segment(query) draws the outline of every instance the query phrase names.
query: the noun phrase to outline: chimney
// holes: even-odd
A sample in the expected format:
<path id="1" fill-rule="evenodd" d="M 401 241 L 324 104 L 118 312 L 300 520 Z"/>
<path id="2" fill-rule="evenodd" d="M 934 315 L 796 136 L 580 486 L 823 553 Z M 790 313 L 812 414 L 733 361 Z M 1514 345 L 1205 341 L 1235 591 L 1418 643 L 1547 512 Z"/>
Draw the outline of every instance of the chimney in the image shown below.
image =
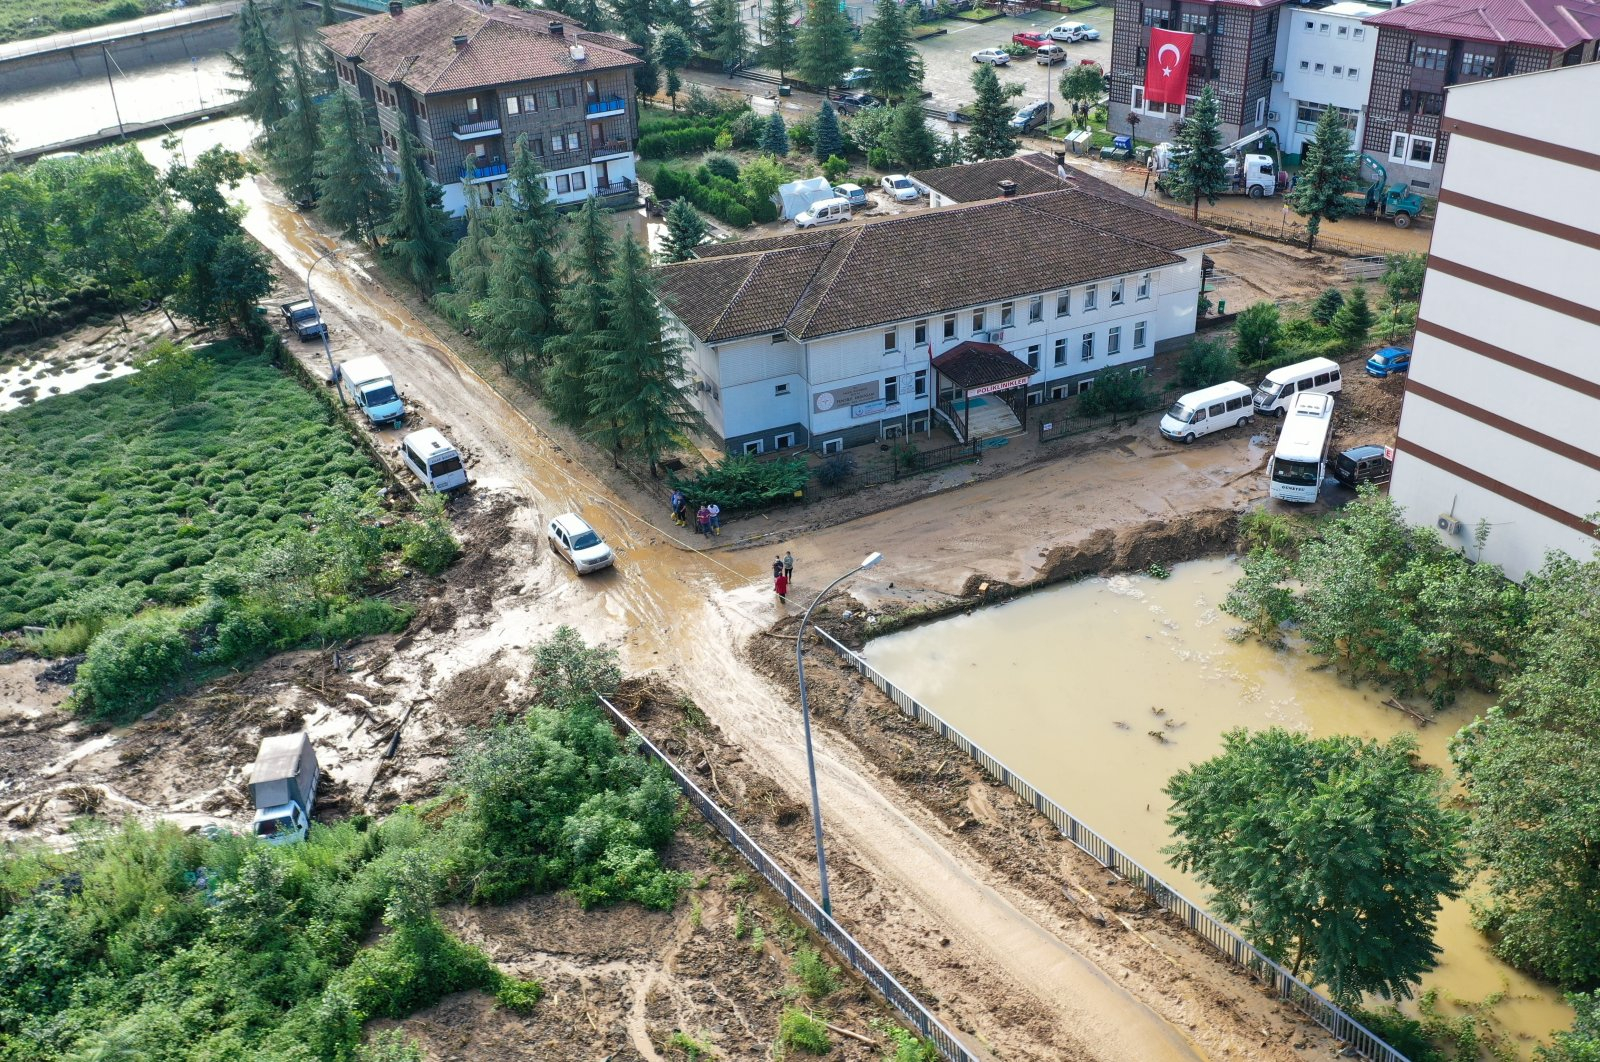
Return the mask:
<path id="1" fill-rule="evenodd" d="M 457 51 L 464 49 L 470 40 L 467 35 L 455 35 L 453 38 L 453 43 Z"/>
<path id="2" fill-rule="evenodd" d="M 572 45 L 569 49 L 570 56 L 573 62 L 582 62 L 586 61 L 586 48 L 582 45 Z"/>
<path id="3" fill-rule="evenodd" d="M 563 23 L 557 22 L 550 22 L 548 28 L 550 35 L 557 37 L 564 37 L 564 31 L 565 27 Z"/>
<path id="4" fill-rule="evenodd" d="M 388 10 L 391 17 L 400 17 L 403 10 L 403 0 L 389 0 Z"/>
<path id="5" fill-rule="evenodd" d="M 1017 187 L 1014 181 L 1008 179 L 998 182 L 998 186 L 1002 197 L 1013 197 L 1016 193 Z"/>

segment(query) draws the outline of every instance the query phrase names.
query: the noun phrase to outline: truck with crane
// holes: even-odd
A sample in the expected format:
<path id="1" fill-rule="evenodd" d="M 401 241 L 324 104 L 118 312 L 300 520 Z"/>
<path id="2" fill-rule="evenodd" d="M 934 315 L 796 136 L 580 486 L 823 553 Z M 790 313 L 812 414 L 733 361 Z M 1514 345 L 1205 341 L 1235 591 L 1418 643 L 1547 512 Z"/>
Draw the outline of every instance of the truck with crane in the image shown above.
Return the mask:
<path id="1" fill-rule="evenodd" d="M 1358 177 L 1366 185 L 1362 190 L 1349 194 L 1347 198 L 1359 200 L 1365 216 L 1377 218 L 1390 217 L 1397 228 L 1407 228 L 1419 216 L 1424 206 L 1424 199 L 1402 183 L 1388 184 L 1386 167 L 1370 154 L 1360 154 Z M 1373 180 L 1366 182 L 1369 172 L 1373 175 Z"/>
<path id="2" fill-rule="evenodd" d="M 1278 165 L 1281 154 L 1275 132 L 1263 128 L 1222 147 L 1226 157 L 1225 172 L 1230 184 L 1220 194 L 1233 195 L 1246 195 L 1252 198 L 1271 197 L 1277 193 Z M 1169 177 L 1171 170 L 1182 154 L 1182 148 L 1170 142 L 1162 142 L 1151 151 L 1150 164 L 1158 190 L 1167 195 L 1172 195 Z M 1259 146 L 1272 154 L 1249 150 Z"/>

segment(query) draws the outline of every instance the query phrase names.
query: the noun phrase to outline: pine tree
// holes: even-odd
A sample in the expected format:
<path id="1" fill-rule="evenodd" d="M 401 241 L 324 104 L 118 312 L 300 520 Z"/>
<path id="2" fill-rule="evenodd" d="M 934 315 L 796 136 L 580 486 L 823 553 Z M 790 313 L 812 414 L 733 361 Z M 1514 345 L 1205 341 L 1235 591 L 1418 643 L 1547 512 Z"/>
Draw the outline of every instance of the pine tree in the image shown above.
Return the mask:
<path id="1" fill-rule="evenodd" d="M 738 0 L 711 0 L 708 12 L 708 55 L 721 62 L 724 71 L 731 76 L 732 72 L 743 63 L 748 53 L 748 38 Z"/>
<path id="2" fill-rule="evenodd" d="M 652 28 L 657 24 L 657 13 L 655 0 L 607 0 L 610 11 L 609 24 L 620 31 L 624 37 L 648 50 L 651 40 Z"/>
<path id="3" fill-rule="evenodd" d="M 905 11 L 896 0 L 877 0 L 874 17 L 863 30 L 862 41 L 864 52 L 863 64 L 871 70 L 871 85 L 874 91 L 892 102 L 902 100 L 920 92 L 923 75 L 923 66 L 920 54 L 912 43 L 910 28 Z"/>
<path id="4" fill-rule="evenodd" d="M 820 162 L 825 162 L 830 156 L 844 156 L 843 140 L 836 113 L 831 103 L 824 99 L 814 127 L 813 140 L 813 155 Z"/>
<path id="5" fill-rule="evenodd" d="M 317 169 L 317 156 L 321 146 L 321 132 L 318 110 L 314 102 L 313 74 L 307 65 L 311 56 L 291 59 L 290 76 L 292 110 L 280 124 L 268 155 L 274 173 L 292 202 L 308 205 L 315 200 L 318 192 Z"/>
<path id="6" fill-rule="evenodd" d="M 635 454 L 648 463 L 652 476 L 658 476 L 661 457 L 688 433 L 703 429 L 704 423 L 689 394 L 682 343 L 665 331 L 647 257 L 637 240 L 625 239 L 605 295 L 610 327 L 601 333 L 592 372 L 590 415 L 598 434 L 612 452 L 616 468 L 625 453 Z"/>
<path id="7" fill-rule="evenodd" d="M 658 0 L 658 13 L 660 27 L 674 26 L 683 32 L 691 42 L 699 43 L 703 41 L 705 28 L 693 0 Z"/>
<path id="8" fill-rule="evenodd" d="M 560 331 L 545 347 L 550 360 L 542 375 L 546 401 L 559 420 L 581 430 L 588 422 L 591 398 L 588 377 L 600 334 L 607 329 L 609 320 L 605 301 L 614 253 L 608 220 L 595 199 L 590 198 L 578 214 L 565 264 L 565 285 L 556 310 Z"/>
<path id="9" fill-rule="evenodd" d="M 326 27 L 335 24 L 338 20 L 337 10 L 334 5 L 334 0 L 320 0 L 319 25 Z"/>
<path id="10" fill-rule="evenodd" d="M 242 88 L 231 90 L 241 103 L 243 110 L 261 126 L 263 142 L 270 140 L 273 127 L 289 113 L 289 104 L 285 84 L 283 56 L 264 13 L 254 0 L 246 0 L 238 15 L 239 46 L 237 52 L 228 54 L 231 69 L 230 76 L 245 83 Z"/>
<path id="11" fill-rule="evenodd" d="M 545 342 L 556 332 L 555 303 L 562 284 L 554 255 L 558 218 L 554 206 L 549 202 L 545 177 L 524 136 L 517 139 L 509 179 L 509 193 L 494 210 L 495 260 L 489 275 L 488 294 L 474 315 L 484 346 L 524 377 L 546 364 Z"/>
<path id="12" fill-rule="evenodd" d="M 1306 218 L 1307 248 L 1312 249 L 1323 220 L 1334 222 L 1360 212 L 1364 208 L 1361 201 L 1348 195 L 1359 188 L 1360 159 L 1351 154 L 1350 136 L 1338 108 L 1328 107 L 1322 113 L 1311 141 L 1304 145 L 1301 170 L 1285 200 L 1289 207 Z"/>
<path id="13" fill-rule="evenodd" d="M 1337 287 L 1328 287 L 1316 299 L 1310 311 L 1311 318 L 1320 324 L 1325 326 L 1331 324 L 1335 315 L 1344 304 L 1344 296 Z"/>
<path id="14" fill-rule="evenodd" d="M 1181 201 L 1193 201 L 1193 217 L 1198 220 L 1199 199 L 1203 196 L 1214 206 L 1218 194 L 1227 191 L 1229 181 L 1226 171 L 1227 158 L 1221 147 L 1222 140 L 1216 98 L 1208 84 L 1180 126 L 1171 168 L 1167 180 L 1173 196 Z"/>
<path id="15" fill-rule="evenodd" d="M 400 149 L 400 181 L 393 214 L 380 231 L 388 240 L 386 252 L 400 261 L 409 278 L 426 294 L 431 294 L 447 269 L 452 242 L 448 234 L 449 220 L 440 206 L 440 190 L 423 173 L 418 162 L 420 146 L 410 132 L 402 130 Z"/>
<path id="16" fill-rule="evenodd" d="M 896 106 L 888 129 L 884 138 L 888 152 L 908 169 L 921 169 L 933 165 L 939 148 L 938 140 L 929 128 L 919 103 L 908 100 Z"/>
<path id="17" fill-rule="evenodd" d="M 682 86 L 679 72 L 693 58 L 694 46 L 687 33 L 678 26 L 668 24 L 658 32 L 654 50 L 655 61 L 666 73 L 666 90 L 675 112 L 676 106 L 676 97 Z"/>
<path id="18" fill-rule="evenodd" d="M 796 70 L 801 79 L 818 91 L 823 91 L 836 85 L 852 64 L 852 34 L 849 20 L 836 0 L 810 0 L 806 17 L 797 36 Z"/>
<path id="19" fill-rule="evenodd" d="M 1355 349 L 1365 342 L 1374 323 L 1374 318 L 1364 286 L 1359 284 L 1353 288 L 1333 317 L 1331 323 L 1333 328 L 1345 341 L 1349 349 Z"/>
<path id="20" fill-rule="evenodd" d="M 477 309 L 488 298 L 496 242 L 493 213 L 476 194 L 466 195 L 466 233 L 449 257 L 451 290 L 438 296 L 437 300 L 446 316 L 460 328 L 472 320 Z M 469 155 L 468 167 L 463 176 L 463 186 L 470 186 L 475 172 Z"/>
<path id="21" fill-rule="evenodd" d="M 689 203 L 687 199 L 679 198 L 667 212 L 666 219 L 667 234 L 664 243 L 663 258 L 665 262 L 681 262 L 697 257 L 697 249 L 708 232 L 706 223 Z"/>
<path id="22" fill-rule="evenodd" d="M 780 82 L 785 79 L 786 71 L 794 65 L 798 54 L 797 35 L 794 25 L 796 9 L 792 0 L 768 0 L 760 24 L 764 43 L 762 51 L 765 64 L 778 71 Z"/>
<path id="23" fill-rule="evenodd" d="M 952 129 L 949 138 L 941 142 L 937 158 L 937 165 L 942 167 L 957 165 L 967 161 L 967 148 L 958 130 Z"/>
<path id="24" fill-rule="evenodd" d="M 761 150 L 781 158 L 789 153 L 789 144 L 786 126 L 781 113 L 775 110 L 765 125 L 760 142 Z"/>
<path id="25" fill-rule="evenodd" d="M 321 146 L 316 159 L 320 215 L 344 236 L 361 239 L 376 248 L 379 225 L 391 209 L 391 194 L 382 172 L 380 159 L 372 149 L 372 128 L 375 123 L 359 101 L 340 90 L 322 110 Z"/>
<path id="26" fill-rule="evenodd" d="M 1007 100 L 1021 94 L 1023 88 L 1015 83 L 1002 88 L 993 65 L 980 63 L 971 78 L 976 94 L 970 131 L 965 142 L 966 156 L 975 161 L 1010 157 L 1017 151 L 1020 141 L 1008 124 L 1013 114 Z"/>

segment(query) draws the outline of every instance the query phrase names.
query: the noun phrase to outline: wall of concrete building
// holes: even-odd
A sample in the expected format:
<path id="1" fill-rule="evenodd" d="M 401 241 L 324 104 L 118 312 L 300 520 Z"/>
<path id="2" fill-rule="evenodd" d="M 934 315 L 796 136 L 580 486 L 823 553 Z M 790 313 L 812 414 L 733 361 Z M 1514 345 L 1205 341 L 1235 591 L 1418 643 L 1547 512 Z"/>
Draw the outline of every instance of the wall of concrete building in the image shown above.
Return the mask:
<path id="1" fill-rule="evenodd" d="M 64 34 L 40 40 L 38 51 L 26 51 L 27 42 L 19 42 L 17 53 L 0 57 L 0 94 L 30 91 L 89 78 L 105 78 L 108 58 L 113 72 L 212 55 L 231 50 L 238 44 L 238 30 L 232 6 L 219 9 L 214 16 L 176 26 L 140 29 L 105 40 L 106 27 L 97 27 L 98 33 Z M 68 43 L 78 36 L 93 38 L 83 43 Z"/>

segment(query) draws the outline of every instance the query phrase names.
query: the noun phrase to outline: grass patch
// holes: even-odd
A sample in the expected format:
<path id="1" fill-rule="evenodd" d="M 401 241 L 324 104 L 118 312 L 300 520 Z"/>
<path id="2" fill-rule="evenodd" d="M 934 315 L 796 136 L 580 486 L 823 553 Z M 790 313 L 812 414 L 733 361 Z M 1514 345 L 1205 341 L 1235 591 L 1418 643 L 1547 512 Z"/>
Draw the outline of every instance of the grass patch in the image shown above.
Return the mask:
<path id="1" fill-rule="evenodd" d="M 970 10 L 954 13 L 951 18 L 974 23 L 987 23 L 1004 17 L 1002 13 L 981 8 L 975 8 Z"/>
<path id="2" fill-rule="evenodd" d="M 225 342 L 204 349 L 218 372 L 200 402 L 175 410 L 123 377 L 0 415 L 0 448 L 7 456 L 0 478 L 0 631 L 28 624 L 52 626 L 66 622 L 65 603 L 76 594 L 114 588 L 168 606 L 199 599 L 211 568 L 269 545 L 295 529 L 337 483 L 348 483 L 365 492 L 381 485 L 381 476 L 313 396 L 262 359 Z"/>

